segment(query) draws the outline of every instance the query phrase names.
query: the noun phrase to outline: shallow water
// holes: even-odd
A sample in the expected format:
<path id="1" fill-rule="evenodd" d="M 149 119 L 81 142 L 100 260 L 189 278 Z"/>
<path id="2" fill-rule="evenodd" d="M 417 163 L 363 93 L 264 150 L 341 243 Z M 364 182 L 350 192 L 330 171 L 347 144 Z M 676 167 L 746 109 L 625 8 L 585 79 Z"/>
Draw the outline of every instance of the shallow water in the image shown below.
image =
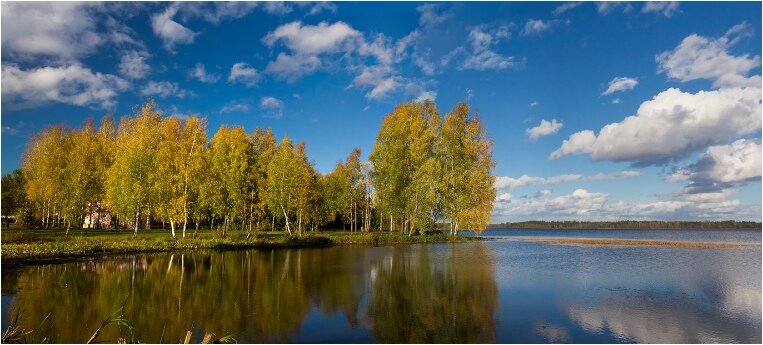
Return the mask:
<path id="1" fill-rule="evenodd" d="M 369 248 L 343 248 L 248 251 L 201 251 L 108 257 L 92 260 L 2 270 L 2 326 L 5 330 L 11 315 L 21 309 L 19 322 L 28 329 L 34 329 L 56 342 L 82 342 L 125 301 L 125 316 L 135 327 L 135 338 L 143 342 L 179 342 L 190 329 L 198 343 L 205 332 L 236 336 L 239 342 L 351 342 L 436 343 L 635 342 L 666 343 L 732 342 L 761 343 L 761 248 L 715 249 L 652 247 L 568 246 L 509 240 L 521 236 L 594 237 L 760 243 L 761 231 L 609 230 L 491 230 L 483 234 L 497 240 L 480 243 L 438 244 Z M 117 327 L 109 326 L 101 339 L 114 341 L 119 335 Z"/>

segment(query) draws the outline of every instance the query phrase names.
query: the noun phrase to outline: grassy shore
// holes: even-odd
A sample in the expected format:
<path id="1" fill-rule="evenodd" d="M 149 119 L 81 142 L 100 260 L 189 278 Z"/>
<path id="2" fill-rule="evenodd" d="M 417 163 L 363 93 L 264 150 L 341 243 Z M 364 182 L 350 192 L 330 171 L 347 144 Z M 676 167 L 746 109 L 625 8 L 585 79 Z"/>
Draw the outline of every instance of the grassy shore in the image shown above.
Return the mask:
<path id="1" fill-rule="evenodd" d="M 663 240 L 648 240 L 626 239 L 604 238 L 544 238 L 522 237 L 519 240 L 560 245 L 606 246 L 650 246 L 669 247 L 692 248 L 719 249 L 736 249 L 748 247 L 755 247 L 760 248 L 759 244 L 736 243 L 722 242 L 701 242 L 685 241 Z"/>
<path id="2" fill-rule="evenodd" d="M 218 233 L 208 230 L 199 231 L 197 236 L 193 238 L 192 231 L 183 239 L 178 231 L 176 240 L 171 237 L 169 230 L 139 230 L 137 238 L 133 238 L 133 231 L 124 229 L 102 229 L 70 230 L 68 238 L 64 236 L 65 231 L 57 229 L 29 229 L 7 230 L 0 232 L 2 241 L 1 250 L 2 264 L 19 264 L 60 260 L 68 258 L 90 256 L 104 254 L 120 254 L 199 249 L 239 249 L 262 248 L 314 248 L 337 246 L 376 246 L 400 244 L 425 243 L 460 242 L 479 240 L 479 238 L 459 236 L 454 237 L 441 234 L 408 236 L 400 233 L 378 232 L 369 233 L 332 231 L 312 233 L 308 232 L 300 236 L 289 236 L 284 232 L 257 232 L 248 236 L 245 232 L 229 231 L 224 238 Z"/>

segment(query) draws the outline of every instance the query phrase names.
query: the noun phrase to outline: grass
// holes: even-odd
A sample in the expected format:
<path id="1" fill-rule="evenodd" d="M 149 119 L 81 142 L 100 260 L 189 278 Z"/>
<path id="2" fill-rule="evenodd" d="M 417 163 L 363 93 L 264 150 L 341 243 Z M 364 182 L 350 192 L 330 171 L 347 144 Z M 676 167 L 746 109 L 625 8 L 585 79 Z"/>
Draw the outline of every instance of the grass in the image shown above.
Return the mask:
<path id="1" fill-rule="evenodd" d="M 660 240 L 615 239 L 613 238 L 545 238 L 523 237 L 518 240 L 547 243 L 558 245 L 573 245 L 596 246 L 656 246 L 669 247 L 692 248 L 719 249 L 735 249 L 755 246 L 760 247 L 758 244 L 733 243 L 723 242 L 704 242 L 682 241 Z"/>
<path id="2" fill-rule="evenodd" d="M 332 231 L 312 233 L 308 232 L 300 236 L 289 236 L 284 232 L 257 232 L 249 236 L 243 231 L 231 231 L 224 237 L 211 230 L 200 230 L 198 236 L 194 238 L 191 231 L 186 238 L 172 238 L 168 230 L 139 230 L 137 238 L 133 238 L 133 230 L 123 229 L 84 229 L 70 230 L 68 238 L 64 236 L 64 230 L 56 229 L 6 229 L 0 232 L 1 246 L 1 255 L 3 264 L 21 264 L 42 261 L 54 261 L 67 258 L 107 254 L 120 254 L 199 249 L 239 249 L 262 248 L 315 248 L 337 246 L 375 246 L 399 244 L 424 243 L 459 242 L 479 240 L 479 238 L 459 236 L 453 237 L 441 234 L 408 236 L 400 233 L 378 232 L 365 233 Z"/>

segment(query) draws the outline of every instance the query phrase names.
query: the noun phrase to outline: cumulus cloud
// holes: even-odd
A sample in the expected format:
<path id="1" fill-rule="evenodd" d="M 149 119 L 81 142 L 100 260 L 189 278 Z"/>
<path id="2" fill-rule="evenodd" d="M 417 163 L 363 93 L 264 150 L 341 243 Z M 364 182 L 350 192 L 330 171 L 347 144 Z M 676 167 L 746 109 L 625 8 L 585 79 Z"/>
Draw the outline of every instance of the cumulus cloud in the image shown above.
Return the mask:
<path id="1" fill-rule="evenodd" d="M 431 101 L 435 101 L 437 96 L 437 92 L 434 88 L 434 82 L 409 82 L 406 86 L 406 95 L 414 98 L 413 100 L 417 102 Z"/>
<path id="2" fill-rule="evenodd" d="M 671 78 L 684 82 L 699 79 L 705 79 L 714 80 L 714 87 L 742 87 L 746 86 L 759 87 L 761 83 L 760 74 L 747 78 L 747 73 L 761 65 L 760 56 L 752 56 L 748 54 L 733 56 L 729 53 L 728 49 L 740 41 L 741 37 L 749 32 L 749 28 L 746 22 L 733 27 L 720 38 L 713 39 L 693 34 L 683 39 L 681 43 L 674 49 L 657 55 L 656 59 L 659 66 L 659 72 L 664 72 Z"/>
<path id="3" fill-rule="evenodd" d="M 366 94 L 366 98 L 371 99 L 381 99 L 385 97 L 391 92 L 397 89 L 401 86 L 401 79 L 399 76 L 393 75 L 393 69 L 387 65 L 378 65 L 374 66 L 364 66 L 361 73 L 353 79 L 352 86 L 371 88 Z"/>
<path id="4" fill-rule="evenodd" d="M 538 193 L 532 197 L 525 197 L 505 199 L 496 198 L 494 203 L 493 220 L 500 221 L 505 219 L 518 220 L 543 219 L 566 220 L 641 220 L 662 219 L 666 220 L 689 219 L 724 220 L 731 218 L 742 219 L 760 219 L 760 205 L 744 204 L 738 200 L 729 198 L 737 192 L 731 189 L 718 192 L 693 194 L 677 193 L 660 199 L 630 202 L 612 201 L 608 193 L 594 192 L 583 189 L 577 189 L 570 194 L 552 197 L 550 193 Z"/>
<path id="5" fill-rule="evenodd" d="M 23 56 L 44 56 L 68 59 L 75 59 L 92 52 L 103 40 L 96 30 L 96 21 L 90 13 L 88 4 L 75 2 L 48 3 L 38 2 L 3 2 L 2 7 L 2 42 L 4 53 L 10 53 Z"/>
<path id="6" fill-rule="evenodd" d="M 97 52 L 99 47 L 106 44 L 121 45 L 143 45 L 133 37 L 134 32 L 113 17 L 111 11 L 120 5 L 112 3 L 108 4 L 85 2 L 2 2 L 2 36 L 3 56 L 21 60 L 31 60 L 39 58 L 56 60 L 60 65 L 72 64 L 81 58 Z"/>
<path id="7" fill-rule="evenodd" d="M 283 115 L 283 110 L 285 106 L 284 102 L 277 98 L 269 96 L 265 96 L 261 98 L 259 106 L 261 107 L 259 108 L 266 111 L 262 116 L 267 118 L 280 119 Z"/>
<path id="8" fill-rule="evenodd" d="M 596 140 L 596 136 L 593 131 L 585 130 L 573 134 L 566 140 L 564 140 L 560 148 L 551 153 L 549 159 L 556 159 L 568 154 L 577 153 L 591 153 L 591 147 Z"/>
<path id="9" fill-rule="evenodd" d="M 618 1 L 605 1 L 603 2 L 597 2 L 596 4 L 598 13 L 602 15 L 607 15 L 611 13 L 617 9 L 622 8 L 624 13 L 628 13 L 633 9 L 631 4 L 629 3 Z"/>
<path id="10" fill-rule="evenodd" d="M 174 20 L 173 18 L 177 13 L 179 8 L 177 4 L 172 4 L 166 8 L 163 12 L 151 16 L 151 26 L 154 33 L 163 41 L 165 49 L 172 51 L 179 44 L 188 44 L 193 43 L 196 33 L 187 28 Z"/>
<path id="11" fill-rule="evenodd" d="M 194 68 L 190 73 L 190 75 L 202 82 L 207 83 L 215 83 L 219 80 L 220 76 L 219 75 L 207 73 L 203 64 L 197 63 Z"/>
<path id="12" fill-rule="evenodd" d="M 351 38 L 360 36 L 362 34 L 347 24 L 341 21 L 330 24 L 322 22 L 317 25 L 304 25 L 299 21 L 295 21 L 278 27 L 273 31 L 267 34 L 261 41 L 269 47 L 273 47 L 277 42 L 281 42 L 295 53 L 300 55 L 309 56 L 329 52 L 334 52 L 338 50 Z"/>
<path id="13" fill-rule="evenodd" d="M 636 78 L 622 77 L 616 77 L 608 83 L 608 88 L 601 95 L 609 95 L 615 92 L 626 91 L 631 90 L 637 86 L 638 82 Z"/>
<path id="14" fill-rule="evenodd" d="M 581 5 L 583 3 L 581 2 L 566 2 L 554 9 L 552 12 L 553 15 L 560 15 L 564 13 Z"/>
<path id="15" fill-rule="evenodd" d="M 534 141 L 541 137 L 558 133 L 559 129 L 563 127 L 563 124 L 553 119 L 549 121 L 542 119 L 540 124 L 537 126 L 526 130 L 526 133 L 529 138 Z"/>
<path id="16" fill-rule="evenodd" d="M 128 51 L 122 55 L 120 63 L 118 67 L 121 74 L 132 79 L 141 79 L 147 76 L 150 72 L 150 67 L 146 62 L 149 56 L 148 52 L 140 51 Z"/>
<path id="17" fill-rule="evenodd" d="M 256 69 L 248 64 L 243 62 L 238 62 L 240 63 L 236 63 L 232 66 L 227 80 L 231 83 L 242 83 L 248 87 L 256 86 L 260 79 L 260 75 Z"/>
<path id="18" fill-rule="evenodd" d="M 293 11 L 293 8 L 291 4 L 292 3 L 280 1 L 269 1 L 263 3 L 263 10 L 267 13 L 271 15 L 275 15 L 282 16 L 287 14 Z"/>
<path id="19" fill-rule="evenodd" d="M 322 22 L 317 25 L 303 25 L 300 21 L 296 21 L 280 26 L 262 38 L 262 42 L 270 48 L 281 42 L 290 50 L 292 54 L 279 53 L 277 59 L 267 65 L 265 71 L 276 75 L 277 78 L 294 82 L 303 76 L 311 73 L 321 67 L 322 63 L 319 54 L 335 53 L 342 51 L 351 51 L 356 45 L 354 38 L 362 37 L 362 34 L 342 21 L 331 24 Z"/>
<path id="20" fill-rule="evenodd" d="M 761 144 L 753 140 L 740 139 L 730 144 L 712 146 L 694 163 L 688 166 L 675 169 L 673 173 L 665 179 L 669 182 L 690 182 L 684 190 L 689 193 L 712 192 L 729 188 L 735 184 L 751 181 L 759 181 L 761 177 Z"/>
<path id="21" fill-rule="evenodd" d="M 445 56 L 442 61 L 442 65 L 446 65 L 457 56 L 464 56 L 463 61 L 458 68 L 462 70 L 476 70 L 480 71 L 493 70 L 504 70 L 512 68 L 521 68 L 524 64 L 524 60 L 513 56 L 503 55 L 494 51 L 493 48 L 496 44 L 510 37 L 510 32 L 508 26 L 504 25 L 493 27 L 482 25 L 471 28 L 467 40 L 471 48 L 458 47 Z"/>
<path id="22" fill-rule="evenodd" d="M 442 8 L 445 7 L 441 4 L 434 4 L 428 3 L 417 7 L 416 10 L 420 13 L 419 24 L 423 27 L 427 27 L 436 25 L 442 23 L 450 17 L 451 13 Z"/>
<path id="23" fill-rule="evenodd" d="M 627 117 L 622 121 L 604 126 L 596 136 L 591 130 L 576 133 L 563 142 L 562 146 L 551 154 L 550 158 L 555 159 L 568 154 L 579 153 L 588 153 L 591 159 L 596 161 L 605 160 L 620 162 L 631 162 L 639 166 L 660 165 L 679 159 L 709 146 L 723 144 L 738 137 L 758 131 L 761 127 L 761 89 L 749 88 L 731 88 L 714 91 L 703 91 L 693 94 L 671 88 L 662 92 L 649 101 L 642 103 L 635 115 Z"/>
<path id="24" fill-rule="evenodd" d="M 3 106 L 13 109 L 18 109 L 39 106 L 50 102 L 54 102 L 88 107 L 109 109 L 115 107 L 118 93 L 127 89 L 130 84 L 125 80 L 113 75 L 96 72 L 77 64 L 59 67 L 43 67 L 24 70 L 13 64 L 3 64 L 2 69 L 2 100 Z"/>
<path id="25" fill-rule="evenodd" d="M 539 19 L 529 19 L 526 23 L 522 31 L 522 35 L 528 36 L 535 35 L 539 35 L 546 31 L 550 30 L 553 26 L 559 22 L 558 20 L 550 20 L 545 22 Z"/>
<path id="26" fill-rule="evenodd" d="M 497 190 L 506 189 L 510 189 L 527 186 L 536 185 L 552 185 L 571 182 L 582 181 L 594 181 L 620 179 L 642 176 L 642 172 L 627 170 L 612 173 L 600 173 L 588 176 L 580 174 L 565 174 L 549 177 L 542 177 L 523 175 L 517 178 L 513 178 L 508 176 L 497 176 L 494 184 Z"/>
<path id="27" fill-rule="evenodd" d="M 321 67 L 322 61 L 316 56 L 294 56 L 283 53 L 279 53 L 275 61 L 270 62 L 266 67 L 265 72 L 275 75 L 277 79 L 284 80 L 292 83 L 300 79 L 302 76 L 310 74 Z"/>
<path id="28" fill-rule="evenodd" d="M 226 104 L 220 111 L 220 113 L 237 113 L 248 112 L 250 109 L 250 104 L 245 102 L 233 102 Z"/>
<path id="29" fill-rule="evenodd" d="M 658 13 L 668 18 L 672 17 L 672 15 L 678 12 L 679 3 L 675 1 L 647 1 L 644 5 L 641 12 L 648 13 Z"/>
<path id="30" fill-rule="evenodd" d="M 258 2 L 236 1 L 217 1 L 215 2 L 184 2 L 180 9 L 182 14 L 186 17 L 198 17 L 216 25 L 226 20 L 243 18 L 248 15 L 257 8 Z"/>
<path id="31" fill-rule="evenodd" d="M 179 98 L 183 98 L 191 94 L 191 92 L 181 89 L 176 82 L 162 81 L 158 82 L 154 81 L 149 81 L 145 87 L 139 93 L 144 96 L 157 96 L 161 98 L 166 98 L 171 96 Z"/>

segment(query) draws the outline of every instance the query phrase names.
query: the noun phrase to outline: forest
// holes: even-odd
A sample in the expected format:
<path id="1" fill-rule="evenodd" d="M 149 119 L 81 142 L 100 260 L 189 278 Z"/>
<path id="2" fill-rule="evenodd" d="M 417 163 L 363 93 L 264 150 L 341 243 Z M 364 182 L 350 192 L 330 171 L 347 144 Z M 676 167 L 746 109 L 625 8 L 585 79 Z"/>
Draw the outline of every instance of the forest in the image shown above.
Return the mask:
<path id="1" fill-rule="evenodd" d="M 361 150 L 356 148 L 329 173 L 320 174 L 308 157 L 306 143 L 294 141 L 285 134 L 279 141 L 270 129 L 257 128 L 248 134 L 242 126 L 223 125 L 208 139 L 206 118 L 194 116 L 183 118 L 164 116 L 152 100 L 137 108 L 134 115 L 122 116 L 117 123 L 113 116 L 105 115 L 98 125 L 90 118 L 77 129 L 63 125 L 49 126 L 31 137 L 23 154 L 21 168 L 2 178 L 2 212 L 5 218 L 30 227 L 65 228 L 67 235 L 71 227 L 120 227 L 133 229 L 135 237 L 141 229 L 150 229 L 153 222 L 169 223 L 172 238 L 198 231 L 200 225 L 225 233 L 232 230 L 244 231 L 248 234 L 262 230 L 285 230 L 289 235 L 338 228 L 354 231 L 396 231 L 410 235 L 433 228 L 439 223 L 447 223 L 451 236 L 464 229 L 480 232 L 489 224 L 495 192 L 493 175 L 492 143 L 477 114 L 471 113 L 468 104 L 460 103 L 442 117 L 433 102 L 400 104 L 384 117 L 368 161 L 361 161 Z"/>

